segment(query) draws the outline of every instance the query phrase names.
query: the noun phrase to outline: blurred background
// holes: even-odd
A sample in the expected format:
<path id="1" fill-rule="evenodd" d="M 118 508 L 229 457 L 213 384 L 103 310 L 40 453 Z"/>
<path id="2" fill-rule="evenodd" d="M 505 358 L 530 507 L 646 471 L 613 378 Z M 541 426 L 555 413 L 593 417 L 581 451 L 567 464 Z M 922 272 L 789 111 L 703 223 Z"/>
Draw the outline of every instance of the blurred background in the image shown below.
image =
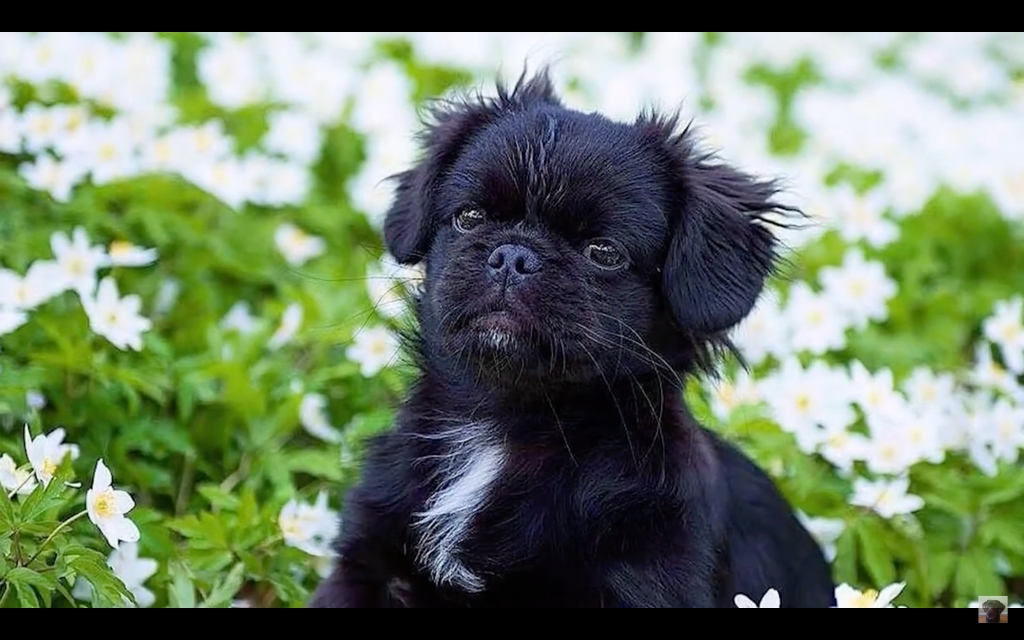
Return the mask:
<path id="1" fill-rule="evenodd" d="M 686 393 L 699 416 L 768 469 L 833 561 L 840 606 L 977 607 L 979 594 L 1008 594 L 1011 607 L 1024 599 L 1024 296 L 1024 36 L 1019 33 L 355 33 L 5 33 L 0 33 L 0 478 L 0 606 L 298 607 L 331 565 L 330 541 L 367 437 L 387 427 L 411 375 L 394 336 L 420 272 L 391 262 L 378 235 L 393 187 L 385 178 L 414 162 L 420 110 L 426 100 L 454 91 L 494 92 L 494 82 L 546 65 L 569 106 L 629 121 L 645 106 L 683 113 L 712 150 L 751 173 L 784 178 L 787 198 L 811 216 L 813 225 L 786 233 L 788 267 L 734 337 L 751 367 L 724 362 L 721 382 L 693 380 Z M 91 500 L 101 461 L 134 506 L 114 512 Z M 124 515 L 139 529 L 138 540 L 118 522 Z"/>

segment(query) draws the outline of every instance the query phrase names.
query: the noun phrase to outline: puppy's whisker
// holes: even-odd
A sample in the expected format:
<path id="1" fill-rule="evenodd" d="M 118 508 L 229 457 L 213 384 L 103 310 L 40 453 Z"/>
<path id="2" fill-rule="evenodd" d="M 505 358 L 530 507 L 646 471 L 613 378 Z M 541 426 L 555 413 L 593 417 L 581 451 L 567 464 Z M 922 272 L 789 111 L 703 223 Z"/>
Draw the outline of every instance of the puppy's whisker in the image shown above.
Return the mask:
<path id="1" fill-rule="evenodd" d="M 631 456 L 637 469 L 640 470 L 640 464 L 636 457 L 636 453 L 630 435 L 630 430 L 616 395 L 598 360 L 593 356 L 583 343 L 578 341 L 577 343 L 590 358 L 598 372 L 604 382 L 606 387 L 619 415 Z"/>

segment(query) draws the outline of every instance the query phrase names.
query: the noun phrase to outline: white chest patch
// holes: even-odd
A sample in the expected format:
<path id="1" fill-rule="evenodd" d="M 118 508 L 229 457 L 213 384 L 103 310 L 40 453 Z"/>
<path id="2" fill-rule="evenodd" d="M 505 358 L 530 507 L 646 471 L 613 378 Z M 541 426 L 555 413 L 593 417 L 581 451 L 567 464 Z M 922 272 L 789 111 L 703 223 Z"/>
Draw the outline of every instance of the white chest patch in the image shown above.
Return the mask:
<path id="1" fill-rule="evenodd" d="M 427 502 L 423 511 L 414 514 L 413 527 L 420 533 L 417 554 L 417 562 L 428 571 L 435 583 L 456 585 L 470 592 L 478 592 L 484 589 L 484 581 L 468 569 L 459 558 L 460 545 L 466 536 L 474 517 L 484 505 L 493 484 L 500 474 L 506 462 L 506 453 L 502 446 L 491 439 L 484 425 L 472 424 L 451 432 L 445 439 L 450 450 L 442 458 L 438 473 L 442 479 L 438 489 Z"/>

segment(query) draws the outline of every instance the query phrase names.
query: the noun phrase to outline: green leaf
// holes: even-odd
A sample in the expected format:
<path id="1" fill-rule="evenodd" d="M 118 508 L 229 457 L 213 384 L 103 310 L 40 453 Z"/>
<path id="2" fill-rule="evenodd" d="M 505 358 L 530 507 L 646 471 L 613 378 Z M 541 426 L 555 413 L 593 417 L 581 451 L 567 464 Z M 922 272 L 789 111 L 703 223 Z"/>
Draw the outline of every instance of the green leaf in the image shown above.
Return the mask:
<path id="1" fill-rule="evenodd" d="M 6 489 L 0 487 L 0 531 L 14 530 L 17 520 L 15 510 L 15 506 L 8 497 Z"/>
<path id="2" fill-rule="evenodd" d="M 859 533 L 858 538 L 864 566 L 879 589 L 895 581 L 895 572 L 892 555 L 885 544 L 886 534 L 881 529 L 883 525 L 873 518 L 865 518 L 858 523 Z"/>
<path id="3" fill-rule="evenodd" d="M 51 607 L 51 596 L 57 585 L 53 576 L 45 575 L 24 567 L 19 567 L 9 570 L 5 576 L 5 580 L 16 588 L 22 606 L 39 607 L 32 588 L 41 596 L 47 608 Z M 35 601 L 35 604 L 27 605 L 27 601 Z"/>
<path id="4" fill-rule="evenodd" d="M 1018 500 L 1024 495 L 1024 474 L 1020 474 L 1016 481 L 1002 488 L 996 490 L 986 495 L 981 501 L 981 505 L 986 506 L 992 506 Z"/>
<path id="5" fill-rule="evenodd" d="M 23 608 L 39 608 L 39 601 L 34 591 L 30 585 L 23 583 L 11 583 L 14 589 L 18 598 L 19 605 Z"/>
<path id="6" fill-rule="evenodd" d="M 285 458 L 287 468 L 294 473 L 299 472 L 337 482 L 343 479 L 342 469 L 336 450 L 313 450 L 305 449 L 288 454 Z"/>
<path id="7" fill-rule="evenodd" d="M 966 551 L 961 557 L 957 567 L 954 582 L 955 595 L 972 600 L 982 595 L 1005 593 L 1005 586 L 1002 579 L 997 575 L 994 567 L 993 556 L 989 550 L 978 548 L 974 548 Z"/>
<path id="8" fill-rule="evenodd" d="M 238 509 L 240 502 L 238 498 L 225 491 L 215 484 L 206 484 L 198 487 L 198 492 L 216 509 L 221 509 L 233 511 Z"/>
<path id="9" fill-rule="evenodd" d="M 123 607 L 125 599 L 134 602 L 134 598 L 121 581 L 107 564 L 104 555 L 94 550 L 88 549 L 80 545 L 73 544 L 63 548 L 63 557 L 67 567 L 91 584 L 93 588 L 94 599 L 100 606 L 115 607 Z"/>
<path id="10" fill-rule="evenodd" d="M 947 587 L 957 566 L 958 555 L 950 551 L 933 553 L 930 557 L 927 566 L 927 574 L 928 592 L 933 597 L 937 596 L 943 592 Z"/>
<path id="11" fill-rule="evenodd" d="M 188 574 L 186 569 L 178 563 L 174 563 L 170 569 L 172 580 L 168 594 L 170 608 L 195 608 L 195 594 L 192 581 Z"/>
<path id="12" fill-rule="evenodd" d="M 65 485 L 73 476 L 71 456 L 65 456 L 64 460 L 45 489 L 36 488 L 21 505 L 21 522 L 30 523 L 35 521 L 37 517 L 46 513 L 60 504 L 64 497 Z"/>
<path id="13" fill-rule="evenodd" d="M 1011 522 L 993 517 L 989 517 L 978 529 L 978 534 L 983 544 L 990 548 L 998 546 L 1013 552 L 1024 557 L 1024 539 L 1021 525 L 1016 522 Z"/>
<path id="14" fill-rule="evenodd" d="M 204 512 L 198 516 L 190 515 L 170 522 L 167 526 L 190 539 L 191 543 L 198 548 L 228 548 L 227 533 L 223 523 L 211 514 Z"/>
<path id="15" fill-rule="evenodd" d="M 857 548 L 857 527 L 848 525 L 836 541 L 836 558 L 834 562 L 834 574 L 837 582 L 853 584 L 857 582 L 857 563 L 858 559 Z"/>
<path id="16" fill-rule="evenodd" d="M 227 608 L 233 598 L 238 592 L 242 586 L 245 567 L 243 563 L 236 563 L 227 576 L 215 586 L 209 595 L 200 606 L 202 608 Z"/>

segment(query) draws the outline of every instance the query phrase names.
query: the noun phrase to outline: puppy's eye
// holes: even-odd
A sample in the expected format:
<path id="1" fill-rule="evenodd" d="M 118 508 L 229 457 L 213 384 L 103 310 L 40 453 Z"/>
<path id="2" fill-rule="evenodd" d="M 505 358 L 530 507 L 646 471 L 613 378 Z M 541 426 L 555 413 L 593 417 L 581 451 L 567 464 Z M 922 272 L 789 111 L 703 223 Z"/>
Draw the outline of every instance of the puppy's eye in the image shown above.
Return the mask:
<path id="1" fill-rule="evenodd" d="M 482 210 L 473 208 L 460 211 L 453 219 L 453 225 L 455 229 L 461 233 L 465 233 L 473 229 L 483 223 L 486 219 L 486 215 Z"/>
<path id="2" fill-rule="evenodd" d="M 608 239 L 596 239 L 584 249 L 584 256 L 600 268 L 608 270 L 615 270 L 624 267 L 628 262 L 628 258 L 624 250 L 615 241 Z"/>

